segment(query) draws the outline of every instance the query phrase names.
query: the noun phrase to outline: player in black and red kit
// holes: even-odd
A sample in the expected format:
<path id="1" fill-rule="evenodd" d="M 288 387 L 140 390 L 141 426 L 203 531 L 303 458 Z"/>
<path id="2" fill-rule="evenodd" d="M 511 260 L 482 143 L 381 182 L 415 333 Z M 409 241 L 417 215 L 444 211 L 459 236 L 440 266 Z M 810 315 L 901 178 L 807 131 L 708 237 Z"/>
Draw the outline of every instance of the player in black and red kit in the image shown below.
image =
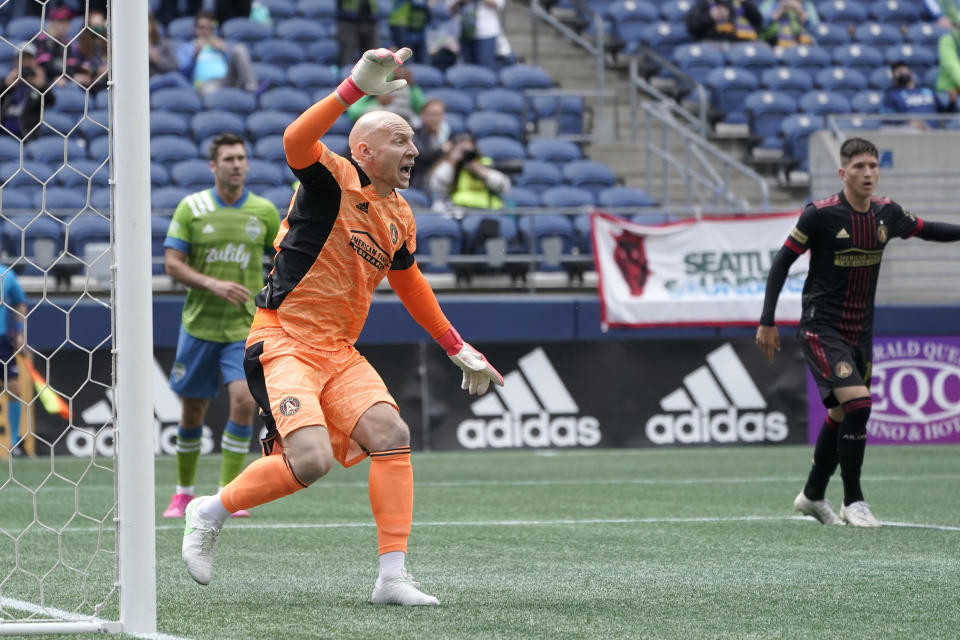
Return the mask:
<path id="1" fill-rule="evenodd" d="M 816 381 L 828 414 L 815 445 L 813 463 L 806 485 L 794 502 L 795 509 L 826 524 L 845 524 L 860 527 L 880 526 L 863 497 L 860 480 L 866 440 L 866 428 L 872 405 L 869 384 L 871 370 L 874 299 L 883 251 L 890 239 L 916 237 L 926 240 L 947 242 L 960 240 L 960 225 L 922 221 L 888 198 L 873 196 L 879 176 L 878 151 L 871 142 L 856 137 L 843 142 L 840 151 L 842 192 L 807 205 L 773 262 L 768 276 L 764 306 L 756 338 L 757 346 L 771 362 L 781 346 L 774 318 L 777 301 L 791 264 L 807 250 L 811 250 L 810 265 L 802 296 L 802 312 L 798 333 L 808 367 Z M 826 486 L 839 463 L 845 493 L 839 518 L 825 496 Z"/>

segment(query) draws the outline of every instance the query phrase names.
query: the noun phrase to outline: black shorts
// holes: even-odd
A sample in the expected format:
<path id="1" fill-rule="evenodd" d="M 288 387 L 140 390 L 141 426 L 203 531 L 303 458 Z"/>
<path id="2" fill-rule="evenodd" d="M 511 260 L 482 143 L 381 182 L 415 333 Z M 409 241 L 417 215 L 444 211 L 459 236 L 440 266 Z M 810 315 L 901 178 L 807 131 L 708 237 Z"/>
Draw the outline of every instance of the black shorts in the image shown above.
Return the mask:
<path id="1" fill-rule="evenodd" d="M 853 386 L 869 386 L 871 374 L 872 350 L 872 341 L 867 341 L 858 345 L 852 345 L 843 340 L 836 331 L 800 327 L 798 334 L 807 365 L 815 380 L 823 402 L 827 408 L 837 407 L 839 403 L 833 392 L 835 388 Z"/>

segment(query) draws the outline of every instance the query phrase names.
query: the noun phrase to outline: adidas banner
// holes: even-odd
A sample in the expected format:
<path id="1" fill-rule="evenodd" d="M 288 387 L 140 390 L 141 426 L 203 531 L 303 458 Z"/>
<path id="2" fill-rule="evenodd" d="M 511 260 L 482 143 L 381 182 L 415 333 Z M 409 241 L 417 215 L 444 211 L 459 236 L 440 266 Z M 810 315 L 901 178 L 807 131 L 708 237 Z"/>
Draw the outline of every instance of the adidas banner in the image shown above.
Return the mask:
<path id="1" fill-rule="evenodd" d="M 795 224 L 798 214 L 794 212 L 704 219 L 652 226 L 635 224 L 606 214 L 592 214 L 595 262 L 599 278 L 602 324 L 609 327 L 757 325 L 761 314 L 767 276 L 772 260 Z M 777 314 L 778 324 L 795 324 L 799 321 L 801 292 L 808 268 L 809 254 L 804 254 L 794 264 L 780 296 Z"/>

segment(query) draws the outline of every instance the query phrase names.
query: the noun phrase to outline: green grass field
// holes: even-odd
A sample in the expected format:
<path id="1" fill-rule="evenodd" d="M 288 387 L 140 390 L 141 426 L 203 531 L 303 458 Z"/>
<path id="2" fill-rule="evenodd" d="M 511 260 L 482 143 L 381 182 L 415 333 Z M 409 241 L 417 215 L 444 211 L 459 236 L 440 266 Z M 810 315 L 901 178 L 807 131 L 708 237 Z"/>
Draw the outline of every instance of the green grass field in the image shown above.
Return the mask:
<path id="1" fill-rule="evenodd" d="M 811 450 L 805 447 L 542 451 L 415 454 L 416 503 L 408 566 L 426 590 L 442 600 L 439 608 L 376 607 L 366 604 L 376 576 L 375 534 L 366 494 L 366 467 L 336 471 L 309 490 L 254 510 L 252 519 L 230 521 L 221 534 L 212 584 L 202 588 L 189 578 L 179 558 L 182 523 L 157 519 L 158 631 L 166 638 L 220 639 L 263 638 L 953 638 L 960 636 L 960 450 L 951 447 L 869 448 L 864 476 L 865 494 L 885 526 L 875 531 L 826 526 L 792 515 L 792 500 L 803 484 Z M 38 499 L 39 520 L 64 526 L 76 503 L 87 518 L 73 518 L 64 537 L 62 557 L 72 558 L 66 540 L 83 548 L 76 563 L 93 554 L 88 592 L 108 588 L 113 532 L 99 536 L 93 520 L 109 512 L 112 476 L 74 460 L 57 459 L 57 472 L 84 487 L 76 498 L 67 481 L 52 477 Z M 13 567 L 13 540 L 3 535 L 0 553 L 6 578 L 0 586 L 0 615 L 7 619 L 25 616 L 23 602 L 39 602 L 39 589 Z M 38 573 L 58 563 L 56 537 L 33 524 L 21 537 L 21 567 Z M 0 491 L 0 525 L 9 532 L 32 522 L 29 494 L 8 481 Z M 68 583 L 76 576 L 60 564 L 49 575 L 44 593 L 47 603 L 71 611 L 84 595 Z M 49 473 L 50 461 L 16 461 L 14 478 L 34 487 Z M 173 477 L 173 458 L 158 460 L 157 513 L 166 505 Z M 216 482 L 218 458 L 203 458 L 199 480 Z M 827 495 L 838 505 L 840 484 L 836 477 Z M 100 614 L 115 619 L 113 605 Z"/>

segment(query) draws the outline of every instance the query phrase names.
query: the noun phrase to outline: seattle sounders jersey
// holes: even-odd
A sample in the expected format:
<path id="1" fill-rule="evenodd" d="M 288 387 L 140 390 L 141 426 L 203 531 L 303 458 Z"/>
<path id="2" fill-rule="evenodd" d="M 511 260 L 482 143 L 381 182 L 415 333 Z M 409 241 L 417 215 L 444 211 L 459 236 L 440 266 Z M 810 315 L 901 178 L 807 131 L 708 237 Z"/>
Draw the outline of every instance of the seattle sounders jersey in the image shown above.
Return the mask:
<path id="1" fill-rule="evenodd" d="M 248 191 L 233 206 L 226 206 L 212 188 L 186 196 L 175 210 L 164 245 L 187 254 L 187 265 L 197 271 L 218 279 L 241 283 L 252 293 L 245 305 L 236 306 L 208 291 L 190 288 L 187 293 L 182 315 L 182 326 L 191 336 L 208 341 L 225 343 L 246 340 L 255 310 L 254 296 L 263 286 L 262 257 L 265 251 L 270 251 L 279 227 L 279 215 L 274 205 L 269 201 Z"/>

